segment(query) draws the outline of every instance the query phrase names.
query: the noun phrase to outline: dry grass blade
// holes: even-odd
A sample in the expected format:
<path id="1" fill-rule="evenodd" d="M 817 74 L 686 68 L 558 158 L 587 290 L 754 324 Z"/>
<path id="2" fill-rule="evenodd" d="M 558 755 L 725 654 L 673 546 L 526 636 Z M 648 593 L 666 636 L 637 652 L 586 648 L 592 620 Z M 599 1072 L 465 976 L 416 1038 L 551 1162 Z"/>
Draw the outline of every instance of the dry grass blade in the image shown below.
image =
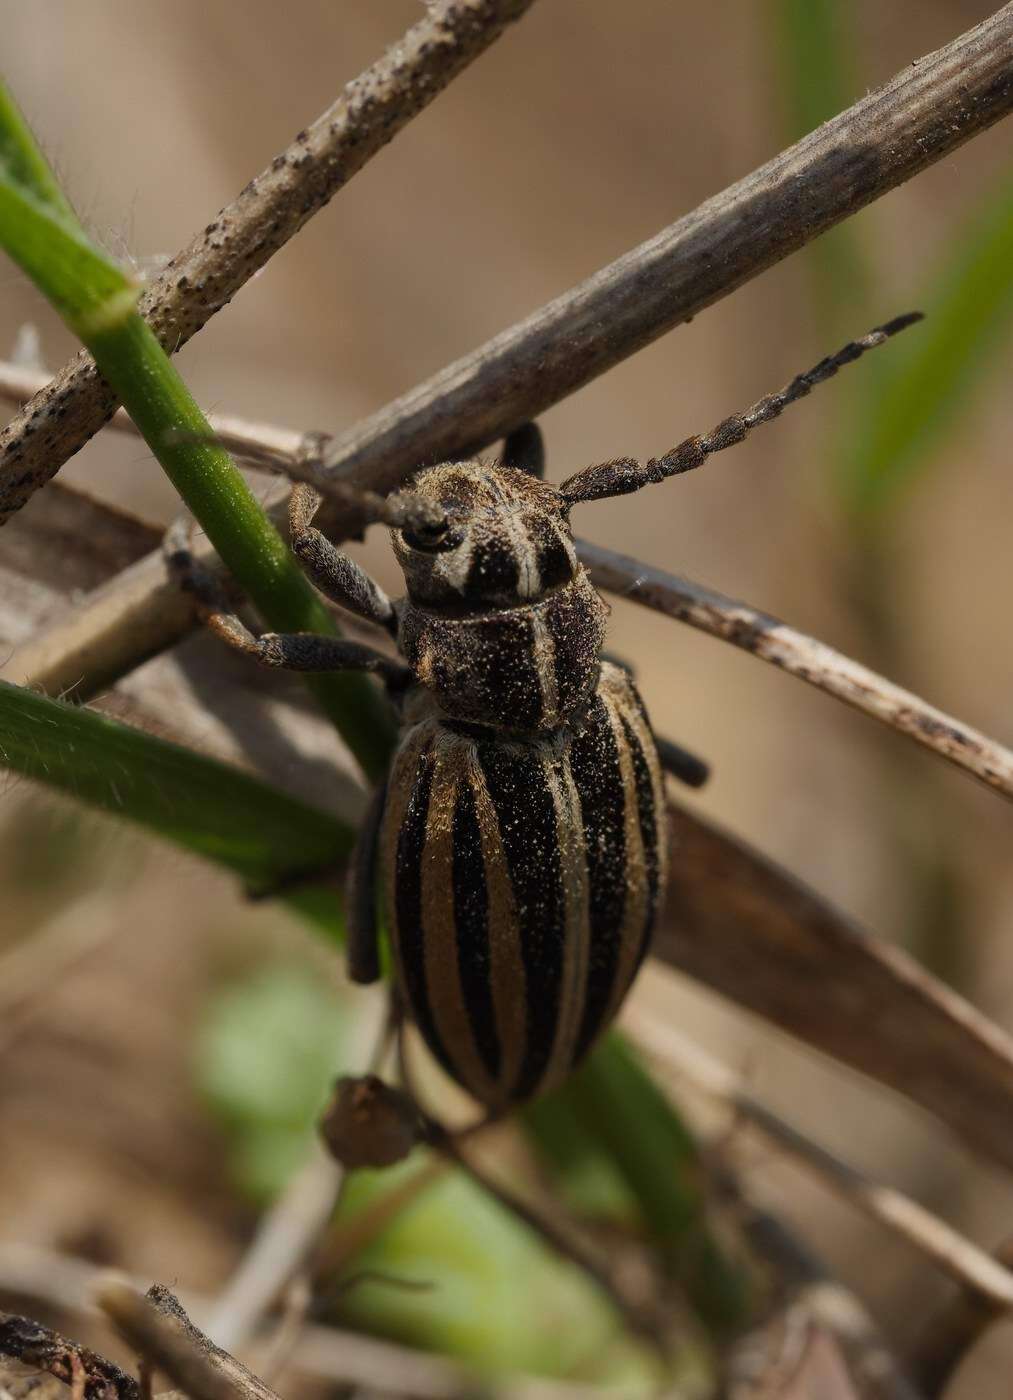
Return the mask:
<path id="1" fill-rule="evenodd" d="M 859 1298 L 824 1268 L 781 1222 L 760 1209 L 745 1195 L 736 1179 L 725 1170 L 720 1185 L 753 1251 L 774 1272 L 775 1286 L 769 1314 L 734 1344 L 727 1361 L 725 1400 L 757 1400 L 757 1396 L 776 1396 L 778 1400 L 809 1400 L 816 1396 L 825 1397 L 857 1395 L 862 1400 L 921 1400 L 921 1393 L 913 1386 Z"/>
<path id="2" fill-rule="evenodd" d="M 341 97 L 306 129 L 181 251 L 143 295 L 139 308 L 166 349 L 175 353 L 360 169 L 530 5 L 533 0 L 439 0 L 379 61 L 348 85 Z M 112 412 L 116 401 L 88 355 L 80 354 L 0 432 L 0 524 L 19 508 L 100 428 Z"/>
<path id="3" fill-rule="evenodd" d="M 902 1192 L 873 1181 L 794 1128 L 760 1102 L 731 1070 L 671 1027 L 651 1018 L 640 1018 L 633 1031 L 636 1039 L 663 1067 L 727 1107 L 736 1121 L 757 1129 L 771 1144 L 810 1171 L 819 1183 L 899 1237 L 990 1308 L 1007 1312 L 1013 1309 L 1013 1275 L 985 1251 Z"/>
<path id="4" fill-rule="evenodd" d="M 583 541 L 578 550 L 597 587 L 669 616 L 736 646 L 848 704 L 925 747 L 1008 798 L 1013 799 L 1013 752 L 832 648 L 766 614 L 694 582 Z"/>
<path id="5" fill-rule="evenodd" d="M 899 951 L 867 935 L 781 869 L 725 833 L 682 810 L 671 806 L 672 864 L 666 913 L 655 935 L 653 955 L 826 1054 L 888 1086 L 935 1115 L 970 1146 L 1013 1169 L 1013 1041 L 994 1023 Z"/>

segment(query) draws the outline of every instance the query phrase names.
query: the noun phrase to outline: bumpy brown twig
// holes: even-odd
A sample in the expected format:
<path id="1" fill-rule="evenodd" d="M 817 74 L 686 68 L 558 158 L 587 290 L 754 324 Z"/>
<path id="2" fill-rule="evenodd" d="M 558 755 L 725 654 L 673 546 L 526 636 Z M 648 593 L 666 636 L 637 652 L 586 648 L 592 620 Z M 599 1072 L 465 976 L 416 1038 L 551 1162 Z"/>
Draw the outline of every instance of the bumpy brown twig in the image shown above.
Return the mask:
<path id="1" fill-rule="evenodd" d="M 341 97 L 306 129 L 181 251 L 142 296 L 140 310 L 171 354 L 187 342 L 354 174 L 530 6 L 533 0 L 439 0 L 379 61 L 348 85 Z M 80 354 L 0 432 L 0 525 L 16 511 L 108 420 L 117 402 L 89 356 Z"/>
<path id="2" fill-rule="evenodd" d="M 1013 799 L 1013 753 L 1009 749 L 823 643 L 754 608 L 694 582 L 583 541 L 578 550 L 596 586 L 685 623 L 740 648 L 852 706 L 930 750 L 1004 796 Z"/>
<path id="3" fill-rule="evenodd" d="M 938 51 L 913 62 L 884 85 L 679 221 L 336 439 L 324 460 L 337 471 L 377 490 L 392 489 L 414 465 L 470 455 L 523 423 L 922 170 L 1013 109 L 1013 4 L 1009 4 Z M 342 514 L 341 532 L 351 533 L 354 521 Z"/>

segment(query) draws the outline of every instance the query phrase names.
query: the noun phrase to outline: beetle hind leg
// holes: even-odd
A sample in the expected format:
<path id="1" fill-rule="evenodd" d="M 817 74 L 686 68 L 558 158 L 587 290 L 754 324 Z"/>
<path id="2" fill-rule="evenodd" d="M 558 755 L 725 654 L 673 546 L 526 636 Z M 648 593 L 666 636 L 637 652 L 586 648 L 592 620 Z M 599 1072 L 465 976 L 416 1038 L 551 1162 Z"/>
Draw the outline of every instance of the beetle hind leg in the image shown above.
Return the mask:
<path id="1" fill-rule="evenodd" d="M 655 743 L 662 768 L 670 775 L 686 785 L 696 789 L 704 786 L 710 777 L 711 768 L 707 762 L 670 740 L 655 736 Z"/>

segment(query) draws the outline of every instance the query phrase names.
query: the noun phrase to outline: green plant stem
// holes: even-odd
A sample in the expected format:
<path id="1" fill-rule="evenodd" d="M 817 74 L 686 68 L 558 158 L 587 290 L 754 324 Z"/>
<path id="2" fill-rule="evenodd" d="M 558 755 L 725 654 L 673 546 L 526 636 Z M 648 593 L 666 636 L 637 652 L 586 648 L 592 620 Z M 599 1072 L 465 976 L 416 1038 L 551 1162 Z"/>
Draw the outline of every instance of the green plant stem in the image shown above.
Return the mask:
<path id="1" fill-rule="evenodd" d="M 335 819 L 292 798 L 241 771 L 78 706 L 58 701 L 0 682 L 0 759 L 6 767 L 113 815 L 126 818 L 189 851 L 233 871 L 253 890 L 267 890 L 296 875 L 338 866 L 350 852 L 354 834 Z M 335 891 L 320 885 L 284 897 L 331 937 L 342 938 L 341 902 Z"/>
<path id="2" fill-rule="evenodd" d="M 60 193 L 40 151 L 8 94 L 0 93 L 0 241 L 85 345 L 225 563 L 273 630 L 335 633 L 333 620 L 223 448 L 214 443 L 211 429 L 170 360 L 135 307 L 139 287 L 88 240 Z M 376 780 L 385 770 L 394 736 L 393 720 L 374 683 L 362 675 L 321 674 L 306 679 L 370 778 Z"/>
<path id="3" fill-rule="evenodd" d="M 102 371 L 124 403 L 133 420 L 219 554 L 272 629 L 285 632 L 306 631 L 332 635 L 337 631 L 331 615 L 307 580 L 224 449 L 212 441 L 209 425 L 147 324 L 134 312 L 120 325 L 89 338 L 88 346 Z M 345 738 L 369 777 L 375 780 L 385 771 L 394 737 L 394 722 L 374 682 L 358 674 L 319 674 L 306 677 L 319 702 Z"/>
<path id="4" fill-rule="evenodd" d="M 70 227 L 78 227 L 76 216 L 58 183 L 12 95 L 4 84 L 0 81 L 0 168 L 4 168 L 15 182 L 31 192 L 55 214 L 65 219 Z"/>
<path id="5" fill-rule="evenodd" d="M 540 1150 L 563 1171 L 573 1165 L 581 1144 L 572 1140 L 562 1150 L 551 1120 L 560 1106 L 566 1122 L 578 1124 L 589 1151 L 603 1153 L 618 1171 L 649 1227 L 651 1239 L 710 1331 L 722 1334 L 741 1325 L 748 1314 L 749 1289 L 745 1271 L 726 1258 L 709 1230 L 704 1170 L 695 1141 L 662 1092 L 657 1088 L 621 1035 L 613 1032 L 560 1090 L 525 1113 L 526 1123 Z"/>

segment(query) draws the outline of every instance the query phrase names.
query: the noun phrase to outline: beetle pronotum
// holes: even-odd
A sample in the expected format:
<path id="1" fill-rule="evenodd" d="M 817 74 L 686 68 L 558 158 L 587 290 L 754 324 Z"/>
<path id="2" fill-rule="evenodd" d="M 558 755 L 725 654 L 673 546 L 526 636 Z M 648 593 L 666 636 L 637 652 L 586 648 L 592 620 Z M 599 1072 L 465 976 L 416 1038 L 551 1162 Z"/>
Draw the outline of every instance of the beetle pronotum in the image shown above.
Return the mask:
<path id="1" fill-rule="evenodd" d="M 407 490 L 386 498 L 368 497 L 371 519 L 390 525 L 408 595 L 396 603 L 311 523 L 321 498 L 306 484 L 294 487 L 290 512 L 291 545 L 315 584 L 331 600 L 396 637 L 402 661 L 355 641 L 305 634 L 251 634 L 211 578 L 194 563 L 178 527 L 166 538 L 170 566 L 223 639 L 265 664 L 300 670 L 366 669 L 380 675 L 400 713 L 403 731 L 386 780 L 375 794 L 352 861 L 348 889 L 349 975 L 362 983 L 378 978 L 376 879 L 379 864 L 398 984 L 408 1011 L 437 1060 L 477 1099 L 494 1112 L 541 1093 L 564 1080 L 616 1014 L 645 955 L 666 883 L 667 848 L 663 769 L 697 786 L 707 768 L 683 750 L 655 739 L 632 678 L 624 668 L 601 658 L 607 609 L 577 559 L 568 522 L 572 506 L 633 491 L 694 468 L 744 437 L 842 367 L 920 318 L 915 312 L 871 331 L 737 416 L 645 463 L 623 458 L 588 467 L 555 488 L 542 480 L 541 437 L 530 423 L 508 438 L 501 463 L 449 462 L 418 471 Z"/>

